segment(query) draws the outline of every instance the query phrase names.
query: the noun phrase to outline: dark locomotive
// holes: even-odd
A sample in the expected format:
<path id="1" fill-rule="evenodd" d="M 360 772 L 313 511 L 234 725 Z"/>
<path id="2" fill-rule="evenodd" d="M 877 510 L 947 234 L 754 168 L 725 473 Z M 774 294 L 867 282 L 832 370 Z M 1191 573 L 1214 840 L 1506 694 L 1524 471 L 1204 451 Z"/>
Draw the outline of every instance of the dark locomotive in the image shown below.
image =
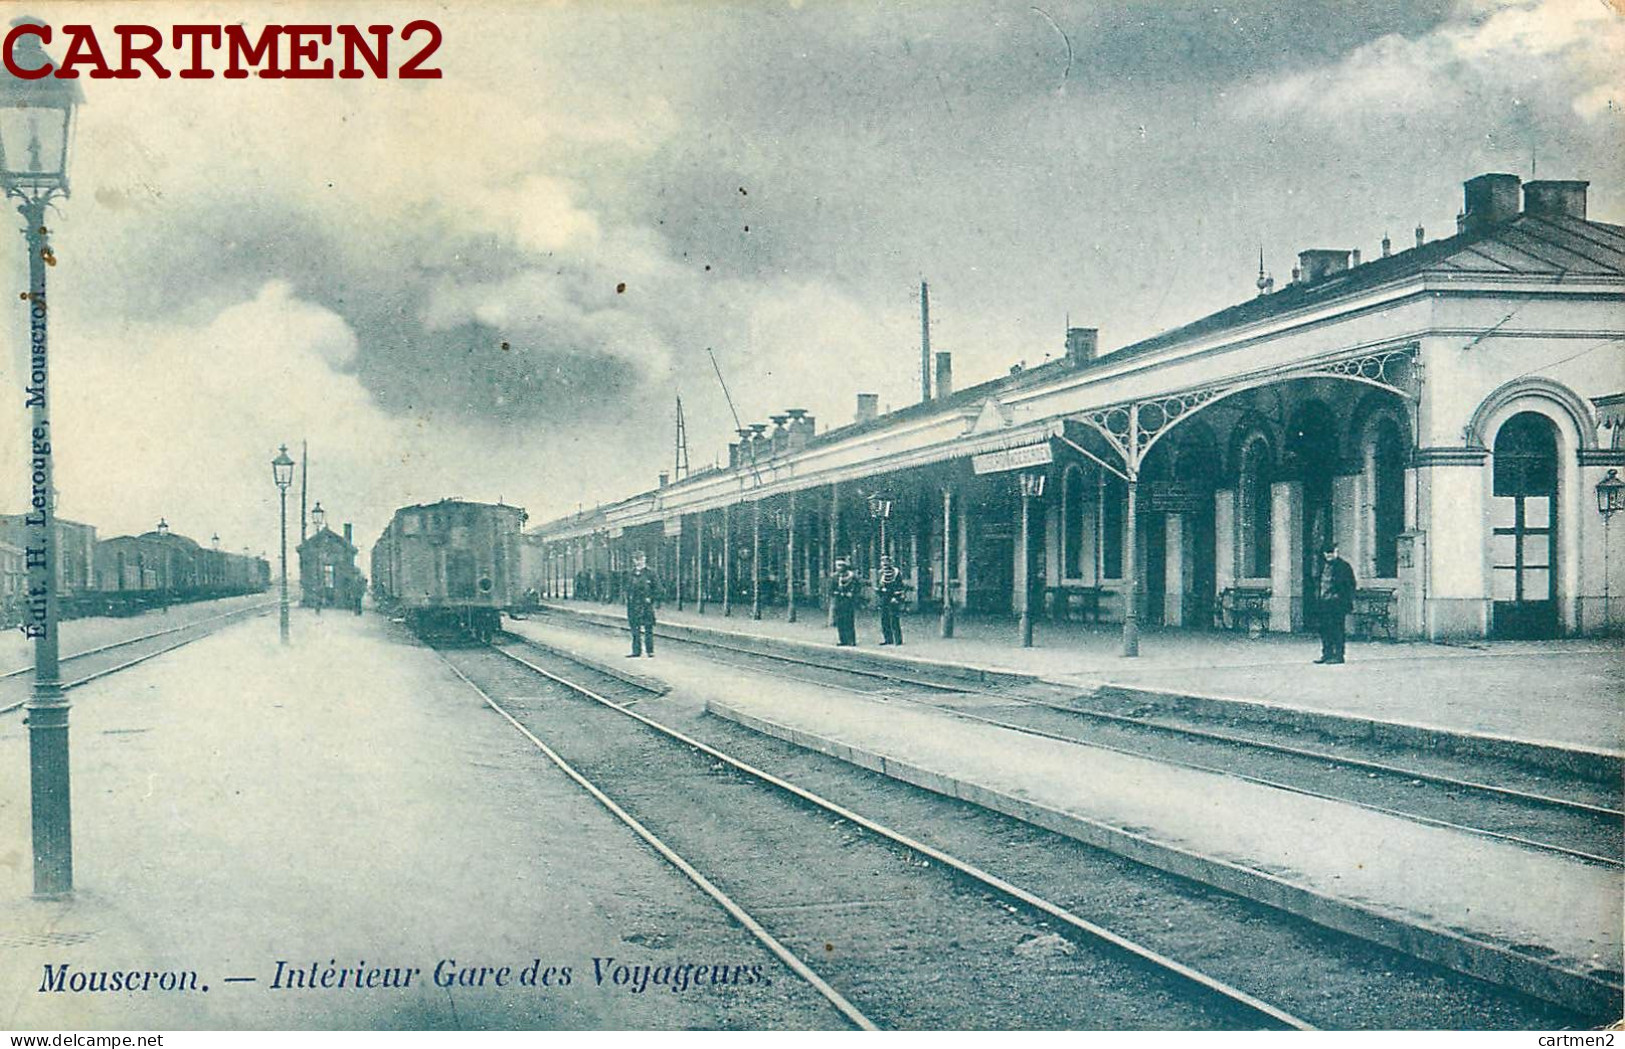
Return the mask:
<path id="1" fill-rule="evenodd" d="M 522 508 L 449 499 L 435 503 L 399 508 L 371 552 L 371 572 L 375 601 L 383 611 L 403 617 L 411 629 L 422 635 L 469 635 L 486 642 L 500 629 L 502 613 L 521 605 L 520 534 L 527 515 Z"/>

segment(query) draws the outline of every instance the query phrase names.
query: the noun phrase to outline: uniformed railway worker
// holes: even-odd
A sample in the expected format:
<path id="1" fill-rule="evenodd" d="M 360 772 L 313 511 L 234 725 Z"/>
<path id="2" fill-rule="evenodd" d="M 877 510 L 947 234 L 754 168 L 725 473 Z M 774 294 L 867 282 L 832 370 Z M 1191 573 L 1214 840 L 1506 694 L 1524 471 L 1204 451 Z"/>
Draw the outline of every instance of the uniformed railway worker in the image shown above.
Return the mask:
<path id="1" fill-rule="evenodd" d="M 860 583 L 856 574 L 844 558 L 835 563 L 835 574 L 831 588 L 835 622 L 838 634 L 838 646 L 856 646 L 855 625 L 855 614 L 860 588 Z"/>
<path id="2" fill-rule="evenodd" d="M 1352 609 L 1356 586 L 1353 570 L 1347 561 L 1340 557 L 1335 544 L 1328 544 L 1324 551 L 1318 589 L 1319 629 L 1322 641 L 1322 655 L 1315 663 L 1328 664 L 1340 664 L 1344 662 L 1345 644 L 1345 618 Z"/>
<path id="3" fill-rule="evenodd" d="M 646 557 L 641 551 L 633 555 L 633 570 L 627 578 L 625 588 L 627 617 L 632 639 L 632 651 L 627 658 L 636 658 L 641 656 L 654 657 L 655 602 L 658 589 L 657 579 L 647 565 Z"/>
<path id="4" fill-rule="evenodd" d="M 882 645 L 894 645 L 899 646 L 903 644 L 900 615 L 905 593 L 905 584 L 901 570 L 897 568 L 890 557 L 882 556 L 880 563 L 881 567 L 876 586 L 876 592 L 882 636 Z"/>

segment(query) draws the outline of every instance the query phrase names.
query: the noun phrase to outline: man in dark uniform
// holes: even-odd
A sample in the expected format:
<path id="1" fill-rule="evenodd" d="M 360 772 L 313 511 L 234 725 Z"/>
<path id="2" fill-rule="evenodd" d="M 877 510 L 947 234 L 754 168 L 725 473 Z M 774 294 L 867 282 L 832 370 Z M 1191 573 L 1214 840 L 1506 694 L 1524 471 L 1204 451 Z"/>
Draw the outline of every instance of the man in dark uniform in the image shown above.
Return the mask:
<path id="1" fill-rule="evenodd" d="M 834 608 L 835 623 L 838 633 L 838 646 L 856 646 L 855 613 L 860 587 L 859 579 L 846 560 L 842 559 L 835 563 L 836 572 L 831 591 Z"/>
<path id="2" fill-rule="evenodd" d="M 883 556 L 880 561 L 881 568 L 876 586 L 876 596 L 879 607 L 881 630 L 883 636 L 882 645 L 903 645 L 900 618 L 900 611 L 904 600 L 905 586 L 902 572 L 895 565 L 890 557 Z"/>
<path id="3" fill-rule="evenodd" d="M 1325 548 L 1318 590 L 1319 629 L 1322 641 L 1322 656 L 1314 662 L 1322 664 L 1340 664 L 1344 662 L 1345 648 L 1345 618 L 1352 609 L 1356 585 L 1352 566 L 1339 556 L 1336 545 L 1332 543 Z"/>
<path id="4" fill-rule="evenodd" d="M 627 617 L 632 637 L 632 651 L 627 658 L 636 658 L 645 655 L 652 658 L 654 654 L 655 601 L 657 592 L 657 581 L 655 575 L 647 566 L 646 556 L 640 551 L 633 555 L 633 570 L 627 579 L 625 588 Z"/>

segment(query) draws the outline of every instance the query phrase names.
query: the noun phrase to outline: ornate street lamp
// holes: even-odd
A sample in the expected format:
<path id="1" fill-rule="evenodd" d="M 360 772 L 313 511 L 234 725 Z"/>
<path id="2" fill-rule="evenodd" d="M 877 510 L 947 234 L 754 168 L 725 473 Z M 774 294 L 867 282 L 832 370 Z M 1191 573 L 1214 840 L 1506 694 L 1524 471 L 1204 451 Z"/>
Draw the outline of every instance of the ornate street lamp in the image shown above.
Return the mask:
<path id="1" fill-rule="evenodd" d="M 279 490 L 280 498 L 280 640 L 285 646 L 290 642 L 287 570 L 287 489 L 291 485 L 294 462 L 287 454 L 287 446 L 283 444 L 272 464 L 274 482 Z"/>
<path id="2" fill-rule="evenodd" d="M 1033 643 L 1032 592 L 1032 582 L 1029 577 L 1032 569 L 1032 560 L 1030 544 L 1030 505 L 1033 500 L 1042 498 L 1048 476 L 1041 471 L 1022 472 L 1019 476 L 1021 500 L 1021 517 L 1020 554 L 1022 566 L 1021 583 L 1023 590 L 1021 597 L 1019 626 L 1022 647 L 1031 647 Z"/>
<path id="3" fill-rule="evenodd" d="M 310 514 L 315 533 L 319 534 L 325 526 L 325 512 L 318 499 Z"/>
<path id="4" fill-rule="evenodd" d="M 26 297 L 30 322 L 26 393 L 31 415 L 27 447 L 34 449 L 30 460 L 31 512 L 26 515 L 30 606 L 24 633 L 35 640 L 34 688 L 27 706 L 30 743 L 34 893 L 39 898 L 62 898 L 72 893 L 72 854 L 67 702 L 60 685 L 52 446 L 48 376 L 46 270 L 54 261 L 44 215 L 54 199 L 69 195 L 67 171 L 75 108 L 83 98 L 77 81 L 47 77 L 24 81 L 0 66 L 0 185 L 6 197 L 17 200 L 29 257 L 30 288 Z M 12 54 L 15 67 L 36 70 L 49 62 L 36 35 L 18 36 Z M 42 24 L 33 19 L 17 19 L 12 24 Z"/>
<path id="5" fill-rule="evenodd" d="M 1603 553 L 1604 583 L 1603 620 L 1603 632 L 1607 632 L 1612 628 L 1611 617 L 1611 567 L 1609 563 L 1609 549 L 1611 545 L 1609 526 L 1614 513 L 1625 507 L 1625 482 L 1619 481 L 1617 469 L 1609 469 L 1605 478 L 1596 485 L 1596 492 L 1598 509 L 1604 520 Z"/>
<path id="6" fill-rule="evenodd" d="M 1597 484 L 1596 489 L 1598 509 L 1605 519 L 1625 507 L 1625 482 L 1619 481 L 1617 469 L 1609 469 L 1605 478 Z"/>

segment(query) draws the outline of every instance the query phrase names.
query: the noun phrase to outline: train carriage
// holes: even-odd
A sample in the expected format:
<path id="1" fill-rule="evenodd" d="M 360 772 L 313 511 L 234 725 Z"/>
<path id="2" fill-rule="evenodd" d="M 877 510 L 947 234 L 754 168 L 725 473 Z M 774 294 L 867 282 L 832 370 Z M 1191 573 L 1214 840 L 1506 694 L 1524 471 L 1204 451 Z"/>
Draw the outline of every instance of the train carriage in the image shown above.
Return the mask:
<path id="1" fill-rule="evenodd" d="M 516 608 L 522 601 L 520 533 L 527 514 L 519 507 L 447 499 L 436 503 L 399 508 L 371 552 L 371 570 L 375 596 L 381 608 L 404 617 L 409 626 L 419 634 L 467 633 L 486 641 L 499 629 L 502 612 Z"/>

